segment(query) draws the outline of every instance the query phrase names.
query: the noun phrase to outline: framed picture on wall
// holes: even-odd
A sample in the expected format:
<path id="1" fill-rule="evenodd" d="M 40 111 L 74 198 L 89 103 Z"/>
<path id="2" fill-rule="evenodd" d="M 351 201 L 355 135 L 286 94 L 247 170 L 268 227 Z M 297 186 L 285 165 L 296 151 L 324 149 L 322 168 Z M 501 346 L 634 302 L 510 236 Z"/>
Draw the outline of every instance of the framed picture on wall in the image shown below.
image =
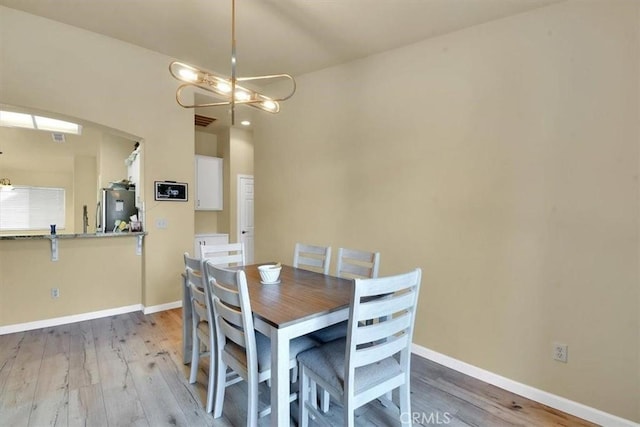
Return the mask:
<path id="1" fill-rule="evenodd" d="M 154 196 L 154 200 L 165 201 L 188 201 L 188 183 L 181 183 L 173 181 L 155 181 L 154 184 L 155 189 Z"/>

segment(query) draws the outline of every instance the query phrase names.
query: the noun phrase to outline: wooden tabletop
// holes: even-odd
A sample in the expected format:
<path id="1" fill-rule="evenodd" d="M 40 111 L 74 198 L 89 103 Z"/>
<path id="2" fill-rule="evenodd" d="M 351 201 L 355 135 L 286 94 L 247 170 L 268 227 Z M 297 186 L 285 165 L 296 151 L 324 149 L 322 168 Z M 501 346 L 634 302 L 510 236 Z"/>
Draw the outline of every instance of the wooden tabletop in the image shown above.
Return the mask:
<path id="1" fill-rule="evenodd" d="M 352 292 L 353 280 L 345 279 L 283 265 L 279 279 L 281 284 L 261 284 L 258 265 L 250 265 L 241 268 L 245 271 L 247 279 L 253 314 L 269 324 L 278 328 L 282 328 L 298 321 L 317 316 L 349 306 Z"/>

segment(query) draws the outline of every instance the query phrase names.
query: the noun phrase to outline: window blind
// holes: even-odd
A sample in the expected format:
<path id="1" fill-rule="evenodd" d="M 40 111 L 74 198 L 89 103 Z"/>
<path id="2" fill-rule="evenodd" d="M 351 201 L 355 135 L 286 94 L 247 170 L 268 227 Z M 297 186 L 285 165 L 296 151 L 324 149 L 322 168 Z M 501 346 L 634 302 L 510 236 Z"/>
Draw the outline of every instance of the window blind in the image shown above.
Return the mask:
<path id="1" fill-rule="evenodd" d="M 21 230 L 49 230 L 50 224 L 56 224 L 57 229 L 65 229 L 65 190 L 61 188 L 45 187 L 15 186 L 11 188 L 0 188 L 0 231 Z"/>

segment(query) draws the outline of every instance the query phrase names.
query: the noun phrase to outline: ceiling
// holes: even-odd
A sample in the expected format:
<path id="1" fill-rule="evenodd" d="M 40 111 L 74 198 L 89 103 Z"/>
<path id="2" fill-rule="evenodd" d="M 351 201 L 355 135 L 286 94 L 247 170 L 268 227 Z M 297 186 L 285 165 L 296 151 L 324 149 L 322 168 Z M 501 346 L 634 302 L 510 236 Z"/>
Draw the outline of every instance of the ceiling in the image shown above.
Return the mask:
<path id="1" fill-rule="evenodd" d="M 562 1 L 558 0 L 237 0 L 236 7 L 237 72 L 241 76 L 287 73 L 295 76 L 353 60 L 422 40 Z M 231 31 L 231 0 L 0 0 L 2 5 L 85 29 L 156 51 L 179 60 L 226 75 L 230 75 Z"/>

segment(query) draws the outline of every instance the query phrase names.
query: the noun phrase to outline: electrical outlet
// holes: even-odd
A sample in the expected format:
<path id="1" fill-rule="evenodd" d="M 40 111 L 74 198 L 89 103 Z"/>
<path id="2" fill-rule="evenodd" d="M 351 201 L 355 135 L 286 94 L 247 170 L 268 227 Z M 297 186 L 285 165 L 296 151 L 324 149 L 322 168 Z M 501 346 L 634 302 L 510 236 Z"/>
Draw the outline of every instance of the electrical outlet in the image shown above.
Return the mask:
<path id="1" fill-rule="evenodd" d="M 560 343 L 554 343 L 553 346 L 553 359 L 561 362 L 566 363 L 568 362 L 568 345 Z"/>
<path id="2" fill-rule="evenodd" d="M 51 298 L 57 298 L 61 295 L 60 294 L 59 288 L 51 288 Z"/>

